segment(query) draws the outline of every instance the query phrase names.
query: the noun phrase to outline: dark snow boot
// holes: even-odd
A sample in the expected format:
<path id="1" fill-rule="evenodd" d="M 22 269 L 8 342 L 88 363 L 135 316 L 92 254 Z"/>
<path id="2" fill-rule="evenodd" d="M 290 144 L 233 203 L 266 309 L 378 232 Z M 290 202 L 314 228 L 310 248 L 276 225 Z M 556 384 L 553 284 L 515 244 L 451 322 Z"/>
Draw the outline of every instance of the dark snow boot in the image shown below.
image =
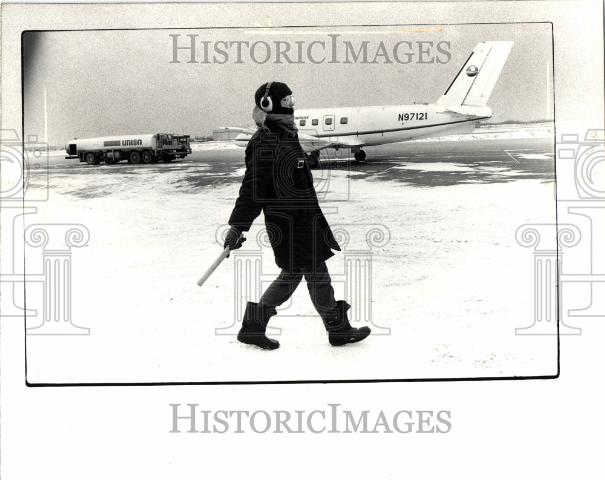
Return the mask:
<path id="1" fill-rule="evenodd" d="M 267 324 L 270 318 L 276 314 L 276 309 L 273 307 L 251 302 L 248 302 L 246 308 L 242 325 L 237 337 L 238 341 L 247 344 L 254 345 L 260 348 L 270 350 L 279 348 L 279 342 L 269 338 L 265 335 Z"/>
<path id="2" fill-rule="evenodd" d="M 371 332 L 370 328 L 366 326 L 359 328 L 353 328 L 350 324 L 347 317 L 347 311 L 351 307 L 345 301 L 341 300 L 336 302 L 336 307 L 322 316 L 323 321 L 329 336 L 329 341 L 332 346 L 341 346 L 350 343 L 356 343 L 366 338 Z"/>

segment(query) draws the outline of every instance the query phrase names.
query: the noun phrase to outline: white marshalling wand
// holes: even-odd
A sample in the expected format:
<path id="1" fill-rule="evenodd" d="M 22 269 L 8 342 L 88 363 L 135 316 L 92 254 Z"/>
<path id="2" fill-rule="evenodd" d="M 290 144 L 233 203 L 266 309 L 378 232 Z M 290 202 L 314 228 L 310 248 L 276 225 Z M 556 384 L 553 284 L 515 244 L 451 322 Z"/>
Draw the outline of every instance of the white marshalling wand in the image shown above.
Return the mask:
<path id="1" fill-rule="evenodd" d="M 197 282 L 197 285 L 201 287 L 216 269 L 225 258 L 227 258 L 231 251 L 230 247 L 227 246 L 215 260 L 202 276 Z M 239 237 L 238 240 L 239 242 Z"/>
<path id="2" fill-rule="evenodd" d="M 226 247 L 198 281 L 197 280 L 197 285 L 201 287 L 210 276 L 216 269 L 220 264 L 229 254 L 231 250 L 229 247 Z"/>

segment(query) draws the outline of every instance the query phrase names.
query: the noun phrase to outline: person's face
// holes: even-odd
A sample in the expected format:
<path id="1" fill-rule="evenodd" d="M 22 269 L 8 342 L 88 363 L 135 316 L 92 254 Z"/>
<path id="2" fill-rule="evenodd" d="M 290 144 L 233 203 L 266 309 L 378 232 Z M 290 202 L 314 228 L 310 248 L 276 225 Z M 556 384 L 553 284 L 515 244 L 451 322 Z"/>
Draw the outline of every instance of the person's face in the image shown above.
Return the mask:
<path id="1" fill-rule="evenodd" d="M 295 98 L 293 94 L 290 94 L 282 99 L 280 102 L 281 107 L 286 108 L 293 108 L 296 102 Z"/>

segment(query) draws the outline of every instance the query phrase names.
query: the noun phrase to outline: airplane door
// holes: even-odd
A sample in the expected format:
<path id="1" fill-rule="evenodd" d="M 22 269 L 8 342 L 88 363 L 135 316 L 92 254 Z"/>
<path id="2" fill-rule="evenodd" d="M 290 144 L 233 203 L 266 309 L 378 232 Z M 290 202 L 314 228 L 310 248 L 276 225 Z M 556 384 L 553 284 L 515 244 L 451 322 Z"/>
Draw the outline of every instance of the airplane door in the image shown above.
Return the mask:
<path id="1" fill-rule="evenodd" d="M 332 131 L 334 130 L 334 126 L 335 116 L 333 115 L 325 115 L 323 118 L 323 130 L 326 131 Z"/>

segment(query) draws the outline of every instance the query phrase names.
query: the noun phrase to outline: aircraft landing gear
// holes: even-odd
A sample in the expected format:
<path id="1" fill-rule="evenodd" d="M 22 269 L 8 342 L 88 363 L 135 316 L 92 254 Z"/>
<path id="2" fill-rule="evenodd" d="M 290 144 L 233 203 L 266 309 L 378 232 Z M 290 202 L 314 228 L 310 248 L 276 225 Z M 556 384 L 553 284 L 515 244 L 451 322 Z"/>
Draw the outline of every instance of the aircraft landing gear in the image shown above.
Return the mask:
<path id="1" fill-rule="evenodd" d="M 366 158 L 366 154 L 365 151 L 361 150 L 358 150 L 360 151 L 354 153 L 354 157 L 357 162 L 360 163 L 364 163 Z"/>

